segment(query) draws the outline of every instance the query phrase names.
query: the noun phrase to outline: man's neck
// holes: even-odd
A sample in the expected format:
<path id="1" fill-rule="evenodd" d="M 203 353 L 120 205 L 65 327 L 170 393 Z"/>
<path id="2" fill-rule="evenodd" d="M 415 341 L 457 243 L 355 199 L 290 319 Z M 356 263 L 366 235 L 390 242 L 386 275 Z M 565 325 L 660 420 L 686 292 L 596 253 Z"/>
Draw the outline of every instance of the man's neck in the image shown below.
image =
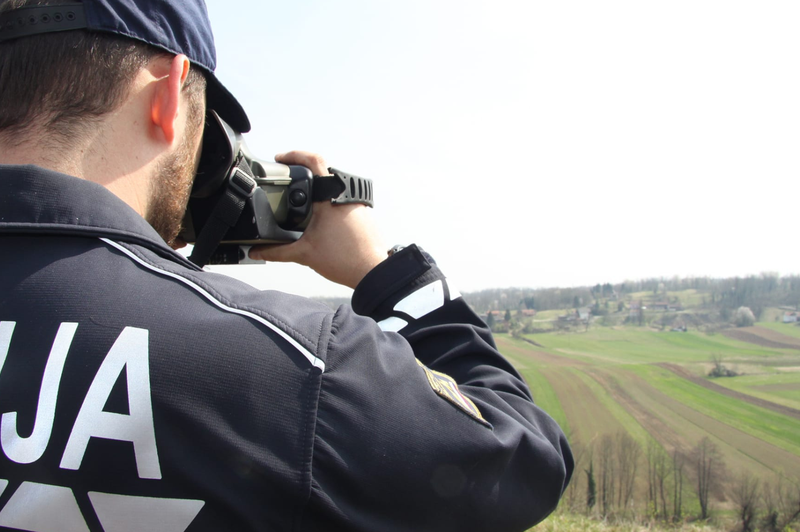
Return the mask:
<path id="1" fill-rule="evenodd" d="M 43 168 L 101 184 L 124 201 L 144 217 L 147 212 L 147 165 L 141 162 L 150 159 L 138 151 L 136 145 L 125 148 L 113 147 L 125 145 L 114 134 L 115 128 L 106 123 L 100 123 L 89 138 L 72 139 L 69 146 L 46 135 L 31 135 L 23 142 L 11 146 L 0 138 L 0 164 L 13 165 L 35 165 Z"/>
<path id="2" fill-rule="evenodd" d="M 11 146 L 0 140 L 0 164 L 9 165 L 34 165 L 51 170 L 79 177 L 79 167 L 68 153 L 64 152 L 58 157 L 53 156 L 54 151 L 46 148 L 46 144 L 43 139 L 39 139 L 24 142 L 18 145 Z"/>

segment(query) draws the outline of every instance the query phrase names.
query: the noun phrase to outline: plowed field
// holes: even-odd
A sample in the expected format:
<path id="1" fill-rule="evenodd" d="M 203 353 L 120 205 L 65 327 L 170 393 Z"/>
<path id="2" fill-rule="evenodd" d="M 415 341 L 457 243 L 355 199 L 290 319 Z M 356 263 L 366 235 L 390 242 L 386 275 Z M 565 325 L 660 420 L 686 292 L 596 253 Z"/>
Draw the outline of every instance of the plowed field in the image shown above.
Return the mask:
<path id="1" fill-rule="evenodd" d="M 800 350 L 800 339 L 780 333 L 780 332 L 757 326 L 731 329 L 721 331 L 726 336 L 738 340 L 758 345 L 764 347 L 780 349 L 789 349 Z"/>
<path id="2" fill-rule="evenodd" d="M 500 335 L 497 345 L 520 367 L 535 373 L 541 388 L 547 388 L 551 403 L 557 401 L 573 440 L 586 446 L 602 435 L 627 431 L 644 446 L 648 438 L 653 438 L 667 451 L 678 449 L 688 451 L 705 436 L 717 444 L 732 475 L 747 471 L 764 478 L 778 471 L 800 479 L 800 408 L 748 394 L 746 389 L 718 385 L 694 373 L 715 353 L 724 352 L 725 357 L 756 373 L 748 379 L 757 379 L 758 388 L 764 392 L 793 394 L 798 386 L 790 372 L 782 370 L 781 364 L 796 357 L 790 350 L 800 350 L 800 339 L 759 326 L 728 331 L 722 335 L 710 336 L 694 332 L 678 334 L 640 329 L 602 330 L 568 336 L 555 333 L 534 335 L 537 346 Z"/>

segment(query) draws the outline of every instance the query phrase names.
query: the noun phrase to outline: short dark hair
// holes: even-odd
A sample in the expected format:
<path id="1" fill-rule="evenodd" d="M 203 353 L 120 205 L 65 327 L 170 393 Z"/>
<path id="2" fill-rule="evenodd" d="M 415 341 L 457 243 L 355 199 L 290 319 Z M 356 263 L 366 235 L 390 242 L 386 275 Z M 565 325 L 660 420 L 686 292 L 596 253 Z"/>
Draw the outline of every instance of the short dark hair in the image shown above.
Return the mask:
<path id="1" fill-rule="evenodd" d="M 34 125 L 66 142 L 86 131 L 93 123 L 122 104 L 137 73 L 156 57 L 172 55 L 167 52 L 140 41 L 108 33 L 74 30 L 26 37 L 0 44 L 0 137 L 12 145 L 25 141 L 27 128 Z M 197 109 L 205 97 L 205 78 L 200 68 L 191 68 L 183 89 L 189 98 L 193 109 Z M 64 4 L 67 0 L 0 0 L 0 12 L 27 6 Z"/>

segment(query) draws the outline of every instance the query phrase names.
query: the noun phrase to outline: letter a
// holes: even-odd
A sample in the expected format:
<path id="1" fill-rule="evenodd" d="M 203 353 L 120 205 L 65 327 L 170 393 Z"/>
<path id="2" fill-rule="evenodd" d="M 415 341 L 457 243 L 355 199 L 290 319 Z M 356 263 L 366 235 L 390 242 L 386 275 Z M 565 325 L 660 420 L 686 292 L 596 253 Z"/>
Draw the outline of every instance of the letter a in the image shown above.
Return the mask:
<path id="1" fill-rule="evenodd" d="M 122 441 L 129 441 L 133 443 L 139 478 L 160 479 L 161 474 L 156 445 L 151 398 L 149 370 L 148 330 L 126 327 L 115 342 L 98 371 L 87 393 L 68 440 L 60 466 L 64 469 L 79 470 L 90 438 L 94 437 Z M 129 415 L 102 411 L 121 372 L 126 368 Z"/>

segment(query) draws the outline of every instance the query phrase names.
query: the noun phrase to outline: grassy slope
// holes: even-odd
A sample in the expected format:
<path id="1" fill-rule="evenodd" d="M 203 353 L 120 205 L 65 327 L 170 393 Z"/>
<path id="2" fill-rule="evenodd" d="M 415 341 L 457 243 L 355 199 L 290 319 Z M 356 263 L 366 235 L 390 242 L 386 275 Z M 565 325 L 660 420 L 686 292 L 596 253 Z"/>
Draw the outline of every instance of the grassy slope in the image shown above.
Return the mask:
<path id="1" fill-rule="evenodd" d="M 596 328 L 584 333 L 564 333 L 529 336 L 551 351 L 591 363 L 620 364 L 671 362 L 708 363 L 715 354 L 723 354 L 726 359 L 756 359 L 769 357 L 780 353 L 780 351 L 738 341 L 719 334 L 709 335 L 695 331 L 685 333 L 657 332 L 645 329 L 629 328 L 616 329 L 606 328 Z"/>
<path id="2" fill-rule="evenodd" d="M 717 532 L 731 529 L 727 527 L 717 526 L 707 524 L 688 523 L 677 526 L 662 524 L 655 522 L 645 526 L 633 523 L 627 524 L 615 524 L 597 520 L 582 516 L 557 513 L 530 530 L 537 532 L 641 532 L 645 531 L 656 532 Z"/>
<path id="3" fill-rule="evenodd" d="M 549 381 L 542 372 L 534 369 L 521 370 L 521 372 L 528 383 L 532 391 L 536 404 L 539 406 L 558 422 L 566 434 L 570 434 L 570 423 L 562 407 L 561 402 Z"/>
<path id="4" fill-rule="evenodd" d="M 579 436 L 583 443 L 598 435 L 605 425 L 610 433 L 622 427 L 642 443 L 647 436 L 647 425 L 652 431 L 657 426 L 641 416 L 643 409 L 661 420 L 661 428 L 672 430 L 672 441 L 693 444 L 705 433 L 723 445 L 732 469 L 760 467 L 775 469 L 785 462 L 792 471 L 800 471 L 800 424 L 797 420 L 696 385 L 654 364 L 664 362 L 682 365 L 699 375 L 704 373 L 713 355 L 718 355 L 745 368 L 762 368 L 763 374 L 733 379 L 716 379 L 717 384 L 794 407 L 800 405 L 800 373 L 781 372 L 770 366 L 777 359 L 786 358 L 786 352 L 739 341 L 719 334 L 661 332 L 635 327 L 614 329 L 594 327 L 587 332 L 537 334 L 529 337 L 543 346 L 539 348 L 505 337 L 501 350 L 513 347 L 514 353 L 511 357 L 541 397 L 538 403 L 560 420 L 566 418 L 566 427 L 574 435 L 583 430 Z M 620 396 L 605 389 L 609 382 L 619 382 L 624 390 L 627 384 L 635 404 L 619 404 Z M 784 324 L 758 324 L 785 334 Z M 651 395 L 664 394 L 660 403 L 647 396 L 647 386 Z M 634 376 L 640 379 L 638 389 L 630 379 Z"/>
<path id="5" fill-rule="evenodd" d="M 765 373 L 753 375 L 744 375 L 733 378 L 715 379 L 715 383 L 731 389 L 796 409 L 800 410 L 800 371 L 791 373 Z"/>
<path id="6" fill-rule="evenodd" d="M 785 324 L 781 322 L 760 322 L 756 324 L 758 325 L 795 338 L 800 338 L 800 327 L 796 325 L 792 324 Z"/>
<path id="7" fill-rule="evenodd" d="M 696 410 L 710 417 L 747 432 L 799 456 L 800 456 L 800 422 L 789 417 L 717 393 L 687 381 L 662 368 L 650 366 L 638 366 L 635 371 L 661 391 Z"/>
<path id="8" fill-rule="evenodd" d="M 667 301 L 672 302 L 676 297 L 684 307 L 698 307 L 702 305 L 704 298 L 708 299 L 708 295 L 693 289 L 689 289 L 681 291 L 670 291 L 665 294 L 661 293 L 655 294 L 651 291 L 638 292 L 625 295 L 625 300 L 630 301 L 636 301 L 640 300 L 646 305 L 649 303 Z"/>
<path id="9" fill-rule="evenodd" d="M 587 371 L 578 371 L 577 376 L 583 380 L 594 394 L 595 398 L 600 401 L 605 408 L 610 412 L 622 428 L 630 434 L 644 446 L 648 437 L 648 433 L 634 417 L 609 394 L 608 390 L 604 389 Z"/>

